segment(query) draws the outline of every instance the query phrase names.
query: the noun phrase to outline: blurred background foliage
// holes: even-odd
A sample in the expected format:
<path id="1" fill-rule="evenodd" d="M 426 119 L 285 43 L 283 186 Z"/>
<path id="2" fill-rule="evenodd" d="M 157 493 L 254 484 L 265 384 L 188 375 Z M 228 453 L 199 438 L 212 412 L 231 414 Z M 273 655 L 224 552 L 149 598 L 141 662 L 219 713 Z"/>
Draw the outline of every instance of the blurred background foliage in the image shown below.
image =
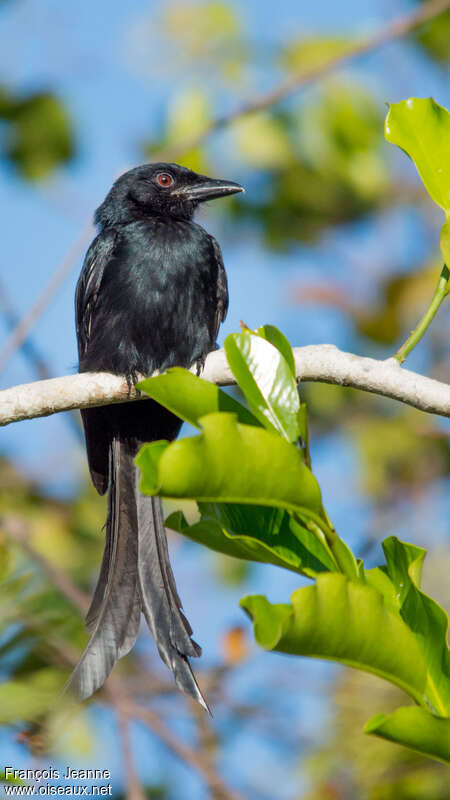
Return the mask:
<path id="1" fill-rule="evenodd" d="M 426 306 L 440 270 L 438 234 L 441 221 L 407 160 L 383 141 L 384 102 L 415 94 L 432 95 L 449 106 L 450 11 L 444 12 L 402 41 L 330 73 L 286 101 L 227 124 L 227 114 L 290 76 L 321 67 L 331 58 L 346 54 L 385 20 L 415 9 L 418 3 L 373 4 L 359 4 L 355 25 L 351 2 L 343 3 L 343 23 L 325 0 L 309 16 L 303 7 L 207 0 L 134 3 L 129 11 L 105 0 L 87 19 L 69 2 L 78 43 L 69 54 L 70 24 L 61 29 L 61 11 L 49 0 L 40 9 L 30 0 L 2 3 L 0 23 L 12 20 L 10 48 L 34 40 L 33 19 L 48 33 L 52 56 L 41 72 L 36 56 L 25 79 L 16 54 L 5 49 L 0 91 L 0 163 L 5 202 L 16 196 L 18 219 L 32 197 L 74 220 L 73 239 L 84 222 L 77 208 L 89 215 L 117 172 L 146 159 L 172 158 L 196 170 L 238 179 L 248 190 L 244 200 L 226 202 L 211 213 L 231 270 L 233 303 L 249 324 L 277 323 L 296 345 L 329 340 L 353 352 L 385 358 L 397 349 Z M 72 439 L 45 426 L 33 476 L 22 453 L 36 446 L 32 424 L 22 423 L 22 446 L 9 441 L 0 464 L 1 551 L 0 624 L 0 718 L 2 749 L 17 767 L 59 759 L 82 766 L 124 765 L 114 778 L 126 798 L 231 797 L 231 792 L 207 780 L 194 758 L 241 791 L 243 797 L 318 800 L 448 800 L 448 775 L 443 767 L 361 733 L 362 725 L 373 713 L 399 705 L 392 688 L 364 675 L 257 652 L 236 608 L 239 596 L 257 588 L 284 602 L 300 580 L 269 567 L 238 562 L 171 538 L 181 594 L 194 608 L 206 647 L 198 674 L 215 714 L 209 721 L 177 694 L 145 635 L 117 669 L 122 686 L 135 703 L 152 709 L 178 739 L 191 747 L 183 768 L 149 719 L 121 734 L 119 703 L 107 691 L 82 709 L 55 707 L 54 698 L 87 639 L 80 611 L 89 599 L 101 556 L 105 505 L 80 475 L 79 431 L 68 416 Z M 445 422 L 382 399 L 339 387 L 310 384 L 301 389 L 309 407 L 313 461 L 338 530 L 359 554 L 376 564 L 380 540 L 391 533 L 430 549 L 427 577 L 431 593 L 448 608 L 449 427 Z M 68 371 L 74 349 L 68 297 L 59 315 L 41 335 L 40 321 L 21 354 L 27 366 L 5 372 L 6 384 L 35 379 L 47 354 L 47 374 Z M 450 316 L 444 305 L 412 360 L 412 368 L 448 381 Z M 4 246 L 5 278 L 0 307 L 6 333 L 12 326 L 11 305 L 19 314 L 35 266 L 16 262 L 17 234 L 13 247 Z M 127 130 L 122 162 L 103 161 L 93 142 L 109 128 L 103 101 L 107 85 L 117 132 Z M 265 278 L 265 267 L 251 273 L 265 297 L 264 311 L 257 305 L 262 294 L 245 282 L 248 253 L 254 262 L 267 265 L 274 278 Z M 75 475 L 69 492 L 55 493 L 49 475 L 60 469 Z M 58 236 L 46 217 L 49 231 L 44 263 L 57 252 Z M 142 110 L 140 118 L 128 120 L 127 91 Z M 26 238 L 38 240 L 42 226 L 38 213 L 34 228 L 28 225 Z M 91 33 L 105 23 L 106 31 L 102 44 Z M 269 304 L 280 286 L 279 309 Z M 52 356 L 56 338 L 65 354 Z M 217 121 L 215 133 L 198 141 Z"/>
<path id="2" fill-rule="evenodd" d="M 30 93 L 23 96 L 12 94 L 5 86 L 0 86 L 0 118 L 3 127 L 1 144 L 4 157 L 10 161 L 27 180 L 39 180 L 45 178 L 63 164 L 68 162 L 74 157 L 75 151 L 73 125 L 63 102 L 54 94 L 43 92 Z"/>

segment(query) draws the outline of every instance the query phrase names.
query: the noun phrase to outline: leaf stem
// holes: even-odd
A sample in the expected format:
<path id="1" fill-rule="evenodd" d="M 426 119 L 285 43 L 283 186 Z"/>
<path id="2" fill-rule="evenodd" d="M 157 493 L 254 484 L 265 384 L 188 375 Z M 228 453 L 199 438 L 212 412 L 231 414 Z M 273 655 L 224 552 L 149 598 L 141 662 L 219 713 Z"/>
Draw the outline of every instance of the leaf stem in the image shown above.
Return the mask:
<path id="1" fill-rule="evenodd" d="M 449 281 L 450 273 L 448 267 L 444 264 L 430 304 L 419 322 L 408 338 L 394 356 L 401 365 L 423 336 L 434 317 L 437 311 L 445 297 L 450 291 L 450 286 Z"/>

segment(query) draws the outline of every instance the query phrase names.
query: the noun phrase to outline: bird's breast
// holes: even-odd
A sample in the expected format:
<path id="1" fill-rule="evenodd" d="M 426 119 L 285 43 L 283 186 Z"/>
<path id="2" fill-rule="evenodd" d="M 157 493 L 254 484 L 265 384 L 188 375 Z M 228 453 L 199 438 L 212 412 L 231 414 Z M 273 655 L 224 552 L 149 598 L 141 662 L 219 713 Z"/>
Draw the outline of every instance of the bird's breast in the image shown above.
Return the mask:
<path id="1" fill-rule="evenodd" d="M 117 350 L 124 353 L 134 361 L 133 369 L 145 373 L 175 365 L 187 366 L 214 347 L 214 325 L 216 308 L 217 264 L 212 256 L 209 237 L 201 228 L 180 222 L 168 224 L 159 221 L 152 224 L 131 224 L 116 250 L 113 261 L 109 264 L 102 287 L 102 300 L 109 311 L 110 319 L 114 318 L 114 336 Z"/>

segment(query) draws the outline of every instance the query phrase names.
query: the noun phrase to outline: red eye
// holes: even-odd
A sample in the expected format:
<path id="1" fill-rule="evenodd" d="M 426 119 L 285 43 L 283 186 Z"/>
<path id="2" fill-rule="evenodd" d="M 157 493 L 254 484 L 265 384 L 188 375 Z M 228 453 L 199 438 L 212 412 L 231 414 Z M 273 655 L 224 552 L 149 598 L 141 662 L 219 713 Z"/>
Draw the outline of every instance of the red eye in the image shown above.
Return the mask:
<path id="1" fill-rule="evenodd" d="M 163 187 L 166 188 L 170 186 L 174 183 L 174 181 L 171 175 L 167 173 L 161 173 L 156 176 L 156 177 L 158 184 Z"/>

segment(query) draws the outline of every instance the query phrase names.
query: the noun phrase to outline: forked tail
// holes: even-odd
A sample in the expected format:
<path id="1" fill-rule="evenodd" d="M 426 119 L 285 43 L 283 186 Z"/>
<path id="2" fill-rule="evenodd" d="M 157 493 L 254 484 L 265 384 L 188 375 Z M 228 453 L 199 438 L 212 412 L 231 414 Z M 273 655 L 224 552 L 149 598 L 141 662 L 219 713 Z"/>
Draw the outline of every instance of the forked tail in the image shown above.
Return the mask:
<path id="1" fill-rule="evenodd" d="M 127 442 L 114 438 L 110 447 L 108 510 L 105 549 L 98 581 L 86 621 L 91 638 L 66 687 L 82 699 L 86 699 L 103 685 L 116 661 L 130 651 L 136 640 L 142 610 L 155 640 L 162 659 L 173 673 L 177 687 L 197 700 L 208 710 L 207 705 L 199 689 L 188 660 L 201 654 L 201 649 L 191 638 L 192 630 L 182 611 L 169 558 L 160 498 L 141 495 L 138 486 L 139 474 Z"/>

